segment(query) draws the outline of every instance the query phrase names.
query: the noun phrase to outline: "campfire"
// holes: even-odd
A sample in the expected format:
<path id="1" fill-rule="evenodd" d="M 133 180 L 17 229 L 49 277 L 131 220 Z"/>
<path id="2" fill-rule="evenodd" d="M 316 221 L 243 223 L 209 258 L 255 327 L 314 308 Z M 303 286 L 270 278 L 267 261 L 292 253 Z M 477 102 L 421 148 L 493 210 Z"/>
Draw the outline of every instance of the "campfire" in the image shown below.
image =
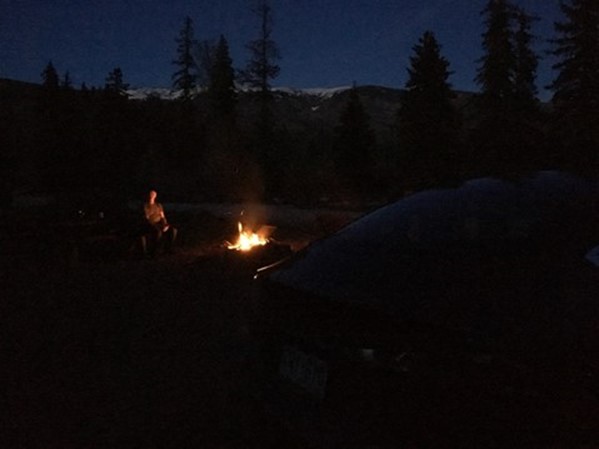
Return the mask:
<path id="1" fill-rule="evenodd" d="M 231 243 L 227 242 L 227 249 L 234 250 L 246 252 L 252 250 L 253 248 L 266 245 L 270 240 L 264 234 L 259 232 L 257 233 L 251 230 L 245 229 L 242 223 L 238 221 L 238 235 L 236 243 Z"/>
<path id="2" fill-rule="evenodd" d="M 254 227 L 250 224 L 241 222 L 236 223 L 238 231 L 236 236 L 229 241 L 225 241 L 222 246 L 221 261 L 227 268 L 237 273 L 244 275 L 253 275 L 256 269 L 267 266 L 286 258 L 292 255 L 291 247 L 288 244 L 282 243 L 271 237 L 276 228 L 270 225 L 262 225 L 258 227 Z"/>

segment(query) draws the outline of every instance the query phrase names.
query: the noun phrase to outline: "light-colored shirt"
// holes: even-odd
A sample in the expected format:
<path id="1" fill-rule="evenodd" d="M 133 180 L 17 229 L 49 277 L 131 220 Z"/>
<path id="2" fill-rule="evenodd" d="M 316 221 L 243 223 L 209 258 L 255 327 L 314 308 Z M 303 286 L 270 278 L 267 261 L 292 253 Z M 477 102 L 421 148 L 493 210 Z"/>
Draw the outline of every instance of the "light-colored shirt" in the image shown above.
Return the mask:
<path id="1" fill-rule="evenodd" d="M 147 203 L 144 204 L 144 208 L 145 216 L 149 223 L 153 225 L 158 224 L 162 222 L 166 225 L 166 221 L 163 208 L 161 204 L 156 202 L 151 204 Z"/>

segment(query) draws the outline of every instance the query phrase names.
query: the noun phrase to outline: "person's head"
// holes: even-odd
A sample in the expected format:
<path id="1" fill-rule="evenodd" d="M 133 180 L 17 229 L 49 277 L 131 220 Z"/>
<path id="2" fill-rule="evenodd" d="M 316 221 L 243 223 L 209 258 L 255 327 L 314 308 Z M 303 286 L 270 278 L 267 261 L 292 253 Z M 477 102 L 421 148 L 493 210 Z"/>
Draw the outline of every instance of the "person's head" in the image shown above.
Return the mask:
<path id="1" fill-rule="evenodd" d="M 155 200 L 157 196 L 157 192 L 155 190 L 151 190 L 148 192 L 148 196 L 147 199 L 149 203 L 153 203 Z"/>

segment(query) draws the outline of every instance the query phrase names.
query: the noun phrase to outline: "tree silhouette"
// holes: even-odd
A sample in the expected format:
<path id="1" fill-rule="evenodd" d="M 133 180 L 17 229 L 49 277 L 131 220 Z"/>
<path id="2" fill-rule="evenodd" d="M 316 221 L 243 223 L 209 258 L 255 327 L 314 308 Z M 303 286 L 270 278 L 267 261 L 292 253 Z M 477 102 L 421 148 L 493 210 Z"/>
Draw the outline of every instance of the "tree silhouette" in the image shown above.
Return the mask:
<path id="1" fill-rule="evenodd" d="M 341 184 L 346 186 L 351 194 L 364 197 L 369 195 L 373 175 L 372 171 L 373 155 L 375 144 L 375 136 L 370 124 L 370 118 L 365 109 L 359 95 L 358 90 L 355 85 L 350 91 L 348 100 L 340 116 L 338 125 L 335 129 L 335 163 L 338 173 L 341 177 Z"/>
<path id="2" fill-rule="evenodd" d="M 553 53 L 560 61 L 553 66 L 559 73 L 550 87 L 554 91 L 553 102 L 555 109 L 554 120 L 552 128 L 554 139 L 559 142 L 566 152 L 561 154 L 560 162 L 580 168 L 593 169 L 599 167 L 599 3 L 594 0 L 571 0 L 569 4 L 562 2 L 561 9 L 566 21 L 555 23 L 555 29 L 559 36 L 553 42 L 555 47 Z"/>
<path id="3" fill-rule="evenodd" d="M 129 88 L 129 84 L 125 83 L 123 80 L 123 73 L 120 67 L 116 67 L 109 73 L 106 79 L 105 86 L 105 90 L 110 93 L 120 96 L 127 96 L 127 89 Z"/>
<path id="4" fill-rule="evenodd" d="M 496 116 L 502 116 L 507 113 L 507 109 L 511 103 L 513 95 L 513 74 L 516 61 L 513 44 L 511 24 L 512 11 L 509 3 L 505 0 L 490 0 L 482 13 L 486 16 L 486 30 L 483 34 L 483 40 L 482 44 L 485 55 L 479 60 L 480 64 L 475 81 L 481 86 L 481 102 L 487 113 Z"/>
<path id="5" fill-rule="evenodd" d="M 228 199 L 239 199 L 246 187 L 245 177 L 248 172 L 242 156 L 236 120 L 237 93 L 235 89 L 235 74 L 229 52 L 229 47 L 226 38 L 221 35 L 218 42 L 211 52 L 211 60 L 212 64 L 208 73 L 209 75 L 207 94 L 208 105 L 207 130 L 207 149 L 202 165 L 203 169 L 204 189 L 210 190 L 213 195 Z"/>
<path id="6" fill-rule="evenodd" d="M 172 76 L 173 84 L 173 88 L 182 90 L 182 100 L 189 100 L 196 86 L 196 73 L 195 75 L 196 66 L 193 55 L 194 48 L 196 44 L 194 37 L 193 20 L 188 16 L 184 19 L 184 24 L 180 32 L 179 37 L 175 39 L 177 45 L 177 57 L 172 63 L 179 68 Z"/>
<path id="7" fill-rule="evenodd" d="M 72 89 L 72 82 L 69 71 L 66 71 L 64 75 L 61 87 L 64 89 Z"/>
<path id="8" fill-rule="evenodd" d="M 534 37 L 531 31 L 533 22 L 539 19 L 530 15 L 520 8 L 515 8 L 516 29 L 514 35 L 514 49 L 515 55 L 514 78 L 514 91 L 516 106 L 520 111 L 534 112 L 537 108 L 538 104 L 537 97 L 536 77 L 538 65 L 538 56 L 532 51 L 531 47 Z"/>
<path id="9" fill-rule="evenodd" d="M 528 14 L 524 9 L 515 6 L 505 0 L 490 0 L 482 13 L 487 16 L 485 23 L 488 28 L 483 35 L 483 47 L 485 54 L 480 60 L 476 81 L 481 87 L 482 95 L 481 102 L 487 113 L 496 117 L 512 113 L 519 108 L 535 109 L 537 91 L 535 83 L 538 64 L 538 58 L 531 47 L 534 37 L 531 31 L 532 25 L 538 19 Z"/>
<path id="10" fill-rule="evenodd" d="M 249 42 L 246 48 L 250 51 L 251 57 L 247 64 L 246 68 L 242 73 L 242 79 L 252 87 L 259 89 L 262 96 L 266 97 L 270 95 L 270 81 L 276 78 L 279 74 L 280 68 L 275 62 L 280 59 L 280 53 L 278 47 L 272 38 L 273 24 L 272 10 L 267 0 L 260 0 L 257 6 L 251 10 L 260 19 L 260 29 L 258 38 Z"/>
<path id="11" fill-rule="evenodd" d="M 459 119 L 452 102 L 454 94 L 448 81 L 450 75 L 448 61 L 440 53 L 441 49 L 433 33 L 427 30 L 413 49 L 415 54 L 410 59 L 409 78 L 406 84 L 406 90 L 398 116 L 398 126 L 401 158 L 400 163 L 404 164 L 403 170 L 405 178 L 410 178 L 410 188 L 439 183 L 457 171 L 456 153 L 458 146 Z"/>
<path id="12" fill-rule="evenodd" d="M 272 95 L 270 81 L 276 78 L 280 71 L 280 67 L 275 62 L 280 59 L 279 49 L 272 37 L 273 29 L 273 16 L 271 7 L 267 0 L 259 0 L 258 5 L 251 11 L 259 18 L 260 26 L 258 38 L 249 42 L 247 46 L 251 56 L 245 68 L 240 75 L 241 80 L 253 88 L 257 89 L 258 109 L 256 124 L 256 136 L 252 145 L 251 152 L 263 169 L 268 192 L 276 192 L 278 183 L 276 179 L 279 175 L 278 170 L 280 154 L 276 154 L 274 114 L 272 108 Z"/>
<path id="13" fill-rule="evenodd" d="M 54 90 L 58 89 L 60 83 L 58 74 L 52 62 L 53 61 L 49 61 L 41 74 L 43 82 L 42 83 L 43 87 L 48 90 Z"/>
<path id="14" fill-rule="evenodd" d="M 471 170 L 505 176 L 517 176 L 542 164 L 542 137 L 536 112 L 536 89 L 535 85 L 537 58 L 530 46 L 533 39 L 531 32 L 531 25 L 534 19 L 521 9 L 515 7 L 506 0 L 490 0 L 483 11 L 487 28 L 483 36 L 482 44 L 485 54 L 480 60 L 476 81 L 481 87 L 481 93 L 478 99 L 479 111 L 479 119 L 472 137 Z"/>
<path id="15" fill-rule="evenodd" d="M 237 101 L 237 96 L 234 83 L 235 79 L 234 70 L 232 66 L 232 60 L 229 53 L 229 47 L 225 37 L 221 35 L 214 52 L 212 69 L 211 67 L 208 89 L 208 95 L 210 103 L 210 113 L 213 119 L 220 121 L 229 121 L 234 122 L 235 118 L 235 108 Z"/>
<path id="16" fill-rule="evenodd" d="M 179 68 L 172 76 L 173 88 L 182 92 L 179 97 L 180 101 L 176 108 L 178 116 L 176 120 L 176 129 L 171 137 L 174 148 L 170 157 L 169 161 L 173 168 L 189 175 L 193 176 L 197 175 L 197 162 L 199 158 L 198 150 L 201 132 L 198 125 L 195 105 L 192 101 L 197 85 L 197 62 L 193 55 L 198 49 L 197 42 L 194 37 L 193 20 L 188 16 L 186 16 L 178 37 L 174 39 L 177 43 L 177 58 L 171 62 Z"/>

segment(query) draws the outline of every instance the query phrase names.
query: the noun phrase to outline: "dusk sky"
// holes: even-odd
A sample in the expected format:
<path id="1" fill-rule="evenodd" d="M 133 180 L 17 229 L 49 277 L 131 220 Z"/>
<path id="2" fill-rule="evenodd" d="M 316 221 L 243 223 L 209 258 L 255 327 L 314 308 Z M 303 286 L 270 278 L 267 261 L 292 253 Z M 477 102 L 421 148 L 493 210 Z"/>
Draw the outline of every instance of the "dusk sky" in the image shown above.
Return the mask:
<path id="1" fill-rule="evenodd" d="M 176 38 L 187 15 L 193 19 L 196 40 L 215 39 L 222 33 L 229 43 L 234 67 L 243 68 L 249 56 L 245 46 L 248 41 L 257 37 L 259 22 L 249 9 L 255 0 L 0 0 L 0 77 L 40 83 L 43 69 L 50 59 L 62 77 L 67 70 L 76 87 L 84 82 L 89 86 L 103 86 L 107 74 L 116 67 L 122 67 L 125 81 L 133 87 L 170 87 L 175 66 L 171 62 L 176 56 Z M 473 81 L 481 55 L 482 10 L 488 0 L 271 0 L 275 20 L 273 37 L 279 46 L 282 58 L 279 62 L 281 73 L 272 85 L 298 88 L 339 86 L 352 84 L 403 87 L 413 46 L 425 30 L 433 30 L 442 46 L 442 53 L 450 62 L 453 74 L 450 80 L 456 90 L 478 90 Z M 545 52 L 552 47 L 546 41 L 554 36 L 553 22 L 560 19 L 558 0 L 514 0 L 516 4 L 540 18 L 533 31 L 539 37 L 534 47 L 543 58 L 540 62 L 538 84 L 542 98 L 550 95 L 542 89 L 555 77 L 550 65 L 554 62 Z"/>

